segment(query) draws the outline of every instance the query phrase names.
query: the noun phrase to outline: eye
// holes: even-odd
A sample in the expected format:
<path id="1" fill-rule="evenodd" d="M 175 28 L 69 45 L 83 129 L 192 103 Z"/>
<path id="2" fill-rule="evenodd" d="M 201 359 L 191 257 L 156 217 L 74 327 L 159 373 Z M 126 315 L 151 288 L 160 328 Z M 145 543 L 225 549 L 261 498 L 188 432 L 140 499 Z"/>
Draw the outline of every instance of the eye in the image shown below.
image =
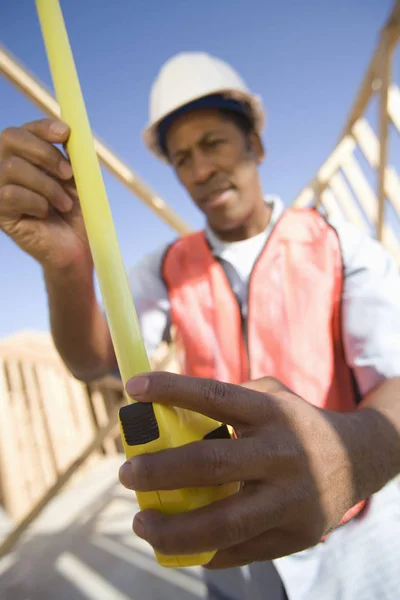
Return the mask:
<path id="1" fill-rule="evenodd" d="M 219 139 L 211 139 L 213 140 L 208 140 L 207 145 L 208 147 L 213 148 L 214 148 L 222 144 L 223 142 L 223 140 Z"/>
<path id="2" fill-rule="evenodd" d="M 183 166 L 187 161 L 187 157 L 186 155 L 182 155 L 175 159 L 175 167 L 179 168 Z"/>

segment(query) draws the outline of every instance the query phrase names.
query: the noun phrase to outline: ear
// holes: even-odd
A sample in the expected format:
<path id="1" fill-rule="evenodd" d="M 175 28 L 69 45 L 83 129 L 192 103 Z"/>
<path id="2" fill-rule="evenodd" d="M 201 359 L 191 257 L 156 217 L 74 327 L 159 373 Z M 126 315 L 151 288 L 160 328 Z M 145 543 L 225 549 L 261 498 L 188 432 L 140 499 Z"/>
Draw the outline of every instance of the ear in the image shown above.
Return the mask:
<path id="1" fill-rule="evenodd" d="M 249 149 L 252 155 L 258 164 L 260 164 L 264 161 L 265 155 L 264 147 L 260 137 L 257 133 L 253 131 L 249 135 Z"/>

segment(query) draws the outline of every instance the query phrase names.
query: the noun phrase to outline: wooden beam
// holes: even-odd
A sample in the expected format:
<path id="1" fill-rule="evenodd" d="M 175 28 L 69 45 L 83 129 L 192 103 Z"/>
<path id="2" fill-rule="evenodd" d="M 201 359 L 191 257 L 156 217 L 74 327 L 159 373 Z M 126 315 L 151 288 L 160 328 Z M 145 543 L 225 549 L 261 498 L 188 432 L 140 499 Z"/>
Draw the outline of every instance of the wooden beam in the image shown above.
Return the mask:
<path id="1" fill-rule="evenodd" d="M 90 396 L 97 425 L 101 428 L 105 427 L 109 420 L 105 398 L 110 390 L 105 387 L 101 388 L 98 386 L 93 386 Z M 115 439 L 107 438 L 104 442 L 103 446 L 106 454 L 116 454 L 117 450 Z"/>
<path id="2" fill-rule="evenodd" d="M 191 228 L 176 214 L 158 194 L 154 191 L 131 169 L 108 148 L 98 137 L 94 137 L 95 148 L 100 161 L 107 169 L 166 223 L 179 234 L 183 235 L 190 232 Z M 4 48 L 0 44 L 0 72 L 25 95 L 31 100 L 44 112 L 50 116 L 60 118 L 60 109 L 56 100 L 43 85 Z"/>
<path id="3" fill-rule="evenodd" d="M 26 388 L 26 395 L 29 400 L 31 408 L 31 420 L 29 428 L 36 442 L 37 448 L 37 453 L 36 460 L 40 463 L 43 474 L 43 483 L 41 493 L 53 484 L 56 478 L 56 467 L 53 450 L 51 446 L 51 440 L 48 429 L 48 423 L 44 412 L 42 400 L 37 382 L 35 370 L 35 365 L 29 362 L 21 361 L 21 366 Z"/>
<path id="4" fill-rule="evenodd" d="M 395 84 L 391 84 L 389 88 L 388 109 L 389 115 L 391 120 L 396 128 L 400 135 L 400 91 L 399 87 Z"/>
<path id="5" fill-rule="evenodd" d="M 344 159 L 353 152 L 356 146 L 353 136 L 349 135 L 344 138 L 337 146 L 320 168 L 311 182 L 302 190 L 293 203 L 293 205 L 298 207 L 305 206 L 313 198 L 314 194 L 321 194 L 328 185 L 330 179 L 333 175 L 340 167 Z"/>
<path id="6" fill-rule="evenodd" d="M 373 169 L 377 169 L 379 165 L 380 149 L 379 141 L 372 128 L 369 124 L 367 120 L 363 118 L 356 123 L 353 129 L 353 134 L 359 146 L 367 161 Z M 394 168 L 386 165 L 384 182 L 385 184 L 385 193 L 390 202 L 400 218 L 400 179 Z"/>
<path id="7" fill-rule="evenodd" d="M 394 0 L 393 8 L 389 17 L 386 23 L 383 28 L 382 33 L 385 34 L 387 33 L 389 36 L 389 40 L 392 47 L 396 45 L 400 37 L 400 0 Z"/>
<path id="8" fill-rule="evenodd" d="M 354 156 L 348 156 L 342 165 L 342 169 L 353 190 L 358 201 L 363 208 L 366 215 L 373 226 L 376 226 L 376 217 L 377 197 L 365 176 L 362 170 Z M 398 264 L 400 264 L 400 248 L 399 243 L 390 225 L 384 224 L 383 229 L 383 243 L 395 258 Z"/>
<path id="9" fill-rule="evenodd" d="M 321 194 L 321 202 L 325 208 L 329 216 L 336 216 L 342 214 L 340 207 L 332 191 L 330 188 L 326 188 Z"/>
<path id="10" fill-rule="evenodd" d="M 14 417 L 12 401 L 12 394 L 6 361 L 4 358 L 0 357 L 0 467 L 0 484 L 4 505 L 8 510 L 12 517 L 23 514 L 26 505 L 24 485 L 24 478 L 16 476 L 20 473 L 21 465 L 21 456 L 19 447 L 18 432 L 18 424 Z"/>
<path id="11" fill-rule="evenodd" d="M 13 360 L 8 362 L 7 367 L 10 388 L 9 399 L 11 407 L 13 420 L 16 425 L 14 435 L 16 435 L 18 444 L 18 456 L 20 463 L 19 474 L 20 491 L 24 499 L 25 505 L 28 506 L 34 503 L 40 495 L 41 491 L 41 475 L 38 466 L 37 456 L 32 445 L 33 438 L 32 433 L 32 424 L 30 411 L 27 402 L 27 394 L 23 384 L 19 362 Z"/>
<path id="12" fill-rule="evenodd" d="M 118 423 L 116 419 L 109 422 L 106 427 L 98 431 L 96 436 L 84 450 L 59 477 L 53 486 L 49 488 L 43 496 L 33 507 L 25 517 L 21 520 L 0 545 L 0 558 L 9 553 L 15 544 L 31 523 L 35 520 L 48 504 L 69 480 L 77 470 L 91 455 L 94 451 L 98 449 L 107 437 L 117 435 L 119 430 Z"/>
<path id="13" fill-rule="evenodd" d="M 302 207 L 308 206 L 312 201 L 315 196 L 315 190 L 310 186 L 314 184 L 312 182 L 311 181 L 310 185 L 303 189 L 296 198 L 293 203 L 293 206 L 295 206 L 299 208 Z"/>
<path id="14" fill-rule="evenodd" d="M 351 132 L 358 119 L 361 118 L 367 106 L 376 85 L 377 73 L 384 47 L 383 37 L 385 36 L 391 52 L 398 39 L 400 32 L 400 0 L 396 0 L 391 13 L 382 31 L 380 40 L 377 46 L 356 97 L 355 101 L 347 119 L 346 123 L 340 135 L 337 146 L 330 156 L 333 159 L 344 141 L 351 137 Z M 328 185 L 330 178 L 341 164 L 336 164 L 336 168 L 331 170 L 330 174 L 324 171 L 324 165 L 321 168 L 317 176 L 312 179 L 298 195 L 293 202 L 293 206 L 304 206 L 308 204 L 312 198 L 314 194 L 321 194 Z M 397 108 L 397 98 L 396 93 L 392 96 Z M 325 164 L 327 169 L 329 167 L 329 158 Z M 398 113 L 396 109 L 392 111 L 397 115 Z"/>
<path id="15" fill-rule="evenodd" d="M 349 187 L 345 179 L 341 173 L 337 171 L 330 180 L 330 186 L 346 218 L 362 231 L 368 231 L 367 224 L 363 216 L 361 211 L 357 205 Z"/>
<path id="16" fill-rule="evenodd" d="M 385 32 L 382 41 L 382 52 L 379 64 L 381 85 L 379 95 L 379 141 L 380 139 L 379 154 L 378 179 L 377 184 L 378 206 L 377 235 L 378 239 L 382 242 L 384 220 L 385 216 L 385 179 L 388 149 L 388 135 L 389 127 L 388 104 L 388 95 L 391 73 L 391 55 L 390 44 Z"/>
<path id="17" fill-rule="evenodd" d="M 380 68 L 383 54 L 385 54 L 385 47 L 387 43 L 391 52 L 399 37 L 400 23 L 400 0 L 396 0 L 390 15 L 385 24 L 381 32 L 380 38 L 358 91 L 356 95 L 355 101 L 339 138 L 339 141 L 351 132 L 351 130 L 358 119 L 363 115 L 371 97 L 376 88 L 377 80 L 380 75 Z"/>

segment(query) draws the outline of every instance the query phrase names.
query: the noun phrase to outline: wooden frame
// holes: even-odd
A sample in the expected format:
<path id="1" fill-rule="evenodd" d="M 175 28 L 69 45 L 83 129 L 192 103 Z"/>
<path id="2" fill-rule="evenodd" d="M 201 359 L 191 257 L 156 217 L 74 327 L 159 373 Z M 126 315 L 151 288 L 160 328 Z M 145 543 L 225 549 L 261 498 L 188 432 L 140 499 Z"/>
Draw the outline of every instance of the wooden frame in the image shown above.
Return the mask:
<path id="1" fill-rule="evenodd" d="M 87 385 L 77 380 L 67 371 L 56 350 L 50 335 L 18 334 L 0 342 L 0 495 L 6 511 L 17 524 L 0 546 L 0 557 L 11 549 L 26 529 L 52 499 L 72 478 L 84 475 L 85 470 L 105 456 L 123 452 L 117 422 L 118 409 L 125 401 L 121 380 L 110 376 L 94 381 Z M 176 370 L 173 357 L 164 343 L 157 350 L 151 360 L 153 370 Z"/>
<path id="2" fill-rule="evenodd" d="M 321 202 L 329 212 L 335 203 L 335 207 L 357 226 L 363 229 L 375 228 L 377 238 L 386 246 L 400 266 L 400 248 L 398 240 L 390 224 L 385 222 L 385 204 L 388 199 L 400 219 L 400 180 L 394 167 L 387 164 L 389 131 L 392 125 L 400 132 L 400 92 L 398 86 L 390 81 L 391 71 L 391 59 L 400 35 L 400 1 L 396 0 L 391 14 L 380 35 L 380 39 L 363 80 L 354 103 L 335 149 L 318 171 L 316 175 L 298 195 L 292 204 L 296 206 L 317 205 Z M 379 93 L 379 120 L 378 136 L 373 130 L 364 115 L 371 98 L 375 93 Z M 363 174 L 362 169 L 355 156 L 356 148 L 360 148 L 370 166 L 377 172 L 376 194 Z M 325 190 L 332 190 L 334 195 L 324 194 Z M 346 178 L 352 189 L 350 193 Z M 363 215 L 367 217 L 367 224 Z"/>
<path id="3" fill-rule="evenodd" d="M 53 485 L 46 490 L 46 491 L 38 500 L 24 517 L 17 524 L 7 536 L 0 544 L 0 560 L 5 554 L 9 553 L 31 523 L 35 520 L 48 504 L 55 496 L 67 483 L 82 465 L 86 462 L 108 437 L 115 438 L 119 433 L 119 427 L 116 419 L 109 422 L 105 427 L 98 431 L 95 437 L 65 470 L 59 476 Z"/>

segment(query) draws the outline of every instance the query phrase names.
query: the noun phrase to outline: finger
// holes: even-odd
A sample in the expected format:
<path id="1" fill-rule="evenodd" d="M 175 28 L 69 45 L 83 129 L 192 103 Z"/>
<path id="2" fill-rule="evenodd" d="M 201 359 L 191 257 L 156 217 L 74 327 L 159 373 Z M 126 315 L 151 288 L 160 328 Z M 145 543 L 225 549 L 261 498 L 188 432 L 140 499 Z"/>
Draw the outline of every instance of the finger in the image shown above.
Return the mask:
<path id="1" fill-rule="evenodd" d="M 47 201 L 43 196 L 19 186 L 10 184 L 2 187 L 0 190 L 0 217 L 7 217 L 18 218 L 24 215 L 44 219 L 48 213 L 49 205 Z"/>
<path id="2" fill-rule="evenodd" d="M 36 135 L 29 130 L 29 126 L 25 126 L 21 128 L 10 128 L 5 130 L 1 135 L 1 156 L 3 160 L 12 156 L 16 156 L 23 158 L 53 175 L 64 180 L 68 179 L 72 177 L 72 169 L 69 163 L 60 150 L 56 148 L 47 140 Z M 57 135 L 49 136 L 46 137 L 53 137 L 52 141 L 58 141 Z"/>
<path id="3" fill-rule="evenodd" d="M 239 385 L 246 388 L 264 393 L 273 394 L 278 393 L 283 391 L 288 392 L 292 391 L 288 388 L 278 380 L 272 377 L 263 377 L 258 379 L 249 381 Z"/>
<path id="4" fill-rule="evenodd" d="M 75 181 L 73 177 L 70 180 L 62 182 L 62 186 L 63 188 L 72 199 L 77 201 L 78 199 L 78 194 Z"/>
<path id="5" fill-rule="evenodd" d="M 65 146 L 70 134 L 70 129 L 66 123 L 58 119 L 52 118 L 44 118 L 44 119 L 32 121 L 23 125 L 22 128 L 25 129 L 41 139 L 48 142 L 61 144 Z"/>
<path id="6" fill-rule="evenodd" d="M 269 561 L 304 550 L 308 546 L 299 535 L 276 528 L 267 531 L 256 537 L 234 546 L 227 549 L 218 551 L 210 562 L 204 567 L 212 570 L 217 569 L 224 569 L 238 567 L 250 564 L 254 562 Z"/>
<path id="7" fill-rule="evenodd" d="M 19 157 L 13 156 L 0 165 L 0 187 L 6 184 L 15 184 L 37 193 L 44 197 L 59 211 L 66 212 L 72 208 L 73 202 L 71 198 L 59 183 L 52 177 L 48 175 L 27 161 Z"/>
<path id="8" fill-rule="evenodd" d="M 166 372 L 152 372 L 129 380 L 126 385 L 127 393 L 136 400 L 142 402 L 154 402 L 184 408 L 207 416 L 224 423 L 232 425 L 240 424 L 256 424 L 263 420 L 276 405 L 272 397 L 240 386 L 224 383 L 211 379 L 178 375 Z"/>
<path id="9" fill-rule="evenodd" d="M 189 511 L 181 514 L 165 515 L 157 511 L 150 510 L 139 512 L 135 517 L 133 523 L 133 530 L 140 537 L 144 539 L 157 551 L 165 555 L 194 554 L 215 550 L 225 549 L 243 542 L 256 536 L 261 532 L 278 525 L 280 517 L 280 507 L 276 491 L 266 495 L 265 486 L 249 486 L 243 488 L 232 496 L 199 509 Z"/>
<path id="10" fill-rule="evenodd" d="M 174 490 L 191 487 L 211 486 L 242 481 L 259 480 L 267 476 L 267 467 L 265 459 L 265 453 L 260 446 L 259 440 L 252 438 L 226 440 L 208 440 L 191 443 L 179 448 L 173 448 L 154 453 L 144 454 L 132 458 L 121 466 L 119 473 L 120 482 L 127 488 L 142 491 Z"/>

